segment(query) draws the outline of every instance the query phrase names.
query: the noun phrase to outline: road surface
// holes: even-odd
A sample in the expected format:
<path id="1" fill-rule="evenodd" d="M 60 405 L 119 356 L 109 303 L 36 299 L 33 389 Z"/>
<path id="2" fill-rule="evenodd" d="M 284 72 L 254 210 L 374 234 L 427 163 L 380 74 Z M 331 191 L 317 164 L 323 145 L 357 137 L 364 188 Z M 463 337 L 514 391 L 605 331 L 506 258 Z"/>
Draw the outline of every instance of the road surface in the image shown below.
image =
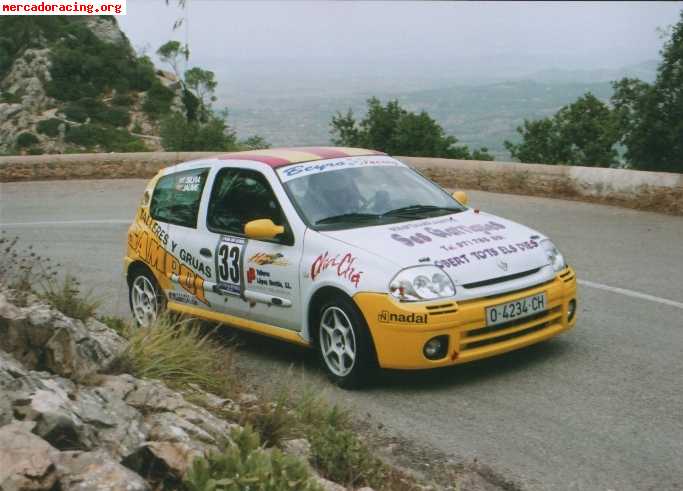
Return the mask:
<path id="1" fill-rule="evenodd" d="M 578 325 L 573 331 L 542 345 L 468 365 L 429 372 L 386 372 L 376 386 L 363 392 L 343 392 L 329 387 L 309 355 L 281 343 L 249 337 L 240 361 L 251 374 L 265 378 L 284 371 L 294 362 L 306 375 L 306 382 L 327 388 L 328 397 L 340 399 L 380 421 L 393 432 L 443 452 L 457 460 L 476 458 L 542 489 L 603 490 L 683 489 L 683 218 L 584 203 L 477 192 L 470 193 L 473 206 L 525 223 L 553 237 L 581 278 Z M 127 296 L 120 271 L 127 225 L 132 220 L 145 180 L 111 180 L 0 184 L 0 227 L 58 261 L 104 299 L 103 311 L 127 316 Z"/>

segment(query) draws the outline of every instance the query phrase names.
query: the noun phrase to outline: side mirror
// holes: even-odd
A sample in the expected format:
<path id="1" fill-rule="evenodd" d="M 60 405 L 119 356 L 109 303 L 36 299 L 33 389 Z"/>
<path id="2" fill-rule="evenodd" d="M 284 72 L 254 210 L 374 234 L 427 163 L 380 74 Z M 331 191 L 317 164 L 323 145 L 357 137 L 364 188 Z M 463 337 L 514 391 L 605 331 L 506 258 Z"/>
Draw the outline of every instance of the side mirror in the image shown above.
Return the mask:
<path id="1" fill-rule="evenodd" d="M 452 195 L 452 197 L 460 203 L 466 206 L 469 202 L 469 198 L 467 194 L 463 191 L 455 191 Z"/>
<path id="2" fill-rule="evenodd" d="M 285 230 L 283 226 L 275 225 L 271 219 L 259 219 L 253 220 L 245 224 L 244 228 L 244 232 L 247 237 L 253 239 L 273 239 L 278 235 L 283 234 Z"/>

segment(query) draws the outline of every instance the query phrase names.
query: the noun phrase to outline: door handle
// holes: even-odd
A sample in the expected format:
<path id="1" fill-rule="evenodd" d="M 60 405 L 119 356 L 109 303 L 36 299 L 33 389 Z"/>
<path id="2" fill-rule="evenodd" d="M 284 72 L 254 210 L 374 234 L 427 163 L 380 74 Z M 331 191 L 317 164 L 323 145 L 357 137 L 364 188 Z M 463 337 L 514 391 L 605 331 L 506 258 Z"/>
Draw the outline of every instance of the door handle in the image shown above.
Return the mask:
<path id="1" fill-rule="evenodd" d="M 210 258 L 212 255 L 211 250 L 207 248 L 204 248 L 200 249 L 200 254 L 205 257 Z"/>

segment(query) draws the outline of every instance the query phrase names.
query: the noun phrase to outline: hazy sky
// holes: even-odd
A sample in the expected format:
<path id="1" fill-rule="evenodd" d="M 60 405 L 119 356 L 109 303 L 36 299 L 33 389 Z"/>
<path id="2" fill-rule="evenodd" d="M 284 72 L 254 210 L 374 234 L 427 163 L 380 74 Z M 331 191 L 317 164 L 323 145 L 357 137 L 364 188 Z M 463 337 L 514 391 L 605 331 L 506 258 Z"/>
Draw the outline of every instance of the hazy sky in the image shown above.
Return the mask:
<path id="1" fill-rule="evenodd" d="M 188 34 L 192 53 L 192 63 L 213 66 L 237 62 L 344 63 L 378 63 L 445 62 L 464 59 L 517 60 L 526 65 L 528 60 L 572 68 L 616 67 L 655 58 L 662 43 L 655 29 L 675 23 L 683 2 L 528 2 L 303 2 L 232 2 L 216 0 L 188 0 L 188 29 L 172 30 L 173 21 L 183 14 L 176 8 L 164 7 L 164 0 L 128 0 L 128 16 L 118 18 L 136 48 L 147 47 L 150 53 L 169 38 L 184 39 Z"/>

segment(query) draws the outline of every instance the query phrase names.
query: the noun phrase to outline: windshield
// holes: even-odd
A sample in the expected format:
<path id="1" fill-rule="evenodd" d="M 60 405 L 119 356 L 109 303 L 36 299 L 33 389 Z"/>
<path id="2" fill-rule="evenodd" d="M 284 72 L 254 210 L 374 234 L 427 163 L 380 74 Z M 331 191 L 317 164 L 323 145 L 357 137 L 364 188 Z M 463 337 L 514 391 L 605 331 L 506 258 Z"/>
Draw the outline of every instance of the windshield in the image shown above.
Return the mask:
<path id="1" fill-rule="evenodd" d="M 455 213 L 465 209 L 446 192 L 408 167 L 401 165 L 354 167 L 316 173 L 295 178 L 283 183 L 300 212 L 309 225 L 317 229 L 333 230 L 398 222 Z"/>

